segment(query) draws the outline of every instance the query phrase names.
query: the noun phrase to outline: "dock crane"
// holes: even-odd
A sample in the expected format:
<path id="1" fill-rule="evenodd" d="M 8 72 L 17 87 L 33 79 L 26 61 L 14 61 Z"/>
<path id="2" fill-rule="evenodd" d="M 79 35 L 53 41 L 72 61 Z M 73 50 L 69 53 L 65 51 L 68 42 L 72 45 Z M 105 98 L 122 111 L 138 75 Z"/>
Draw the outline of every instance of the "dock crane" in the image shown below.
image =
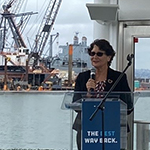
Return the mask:
<path id="1" fill-rule="evenodd" d="M 19 54 L 21 51 L 24 57 L 24 53 L 26 58 L 27 55 L 28 56 L 29 51 L 23 39 L 21 31 L 25 26 L 25 25 L 29 20 L 32 14 L 36 14 L 37 13 L 30 12 L 26 13 L 22 13 L 18 14 L 20 8 L 23 3 L 24 0 L 11 0 L 7 3 L 4 3 L 2 6 L 1 16 L 0 21 L 1 40 L 0 47 L 0 51 L 5 61 L 5 65 L 0 67 L 2 68 L 1 69 L 5 71 L 2 74 L 4 73 L 4 86 L 6 90 L 7 88 L 7 78 L 11 79 L 11 81 L 13 77 L 19 78 L 22 80 L 26 81 L 26 85 L 27 83 L 27 74 L 25 77 L 25 69 L 20 65 L 23 65 L 21 59 L 19 58 L 23 57 Z M 12 54 L 12 53 L 10 54 L 4 51 L 6 47 L 6 41 L 10 36 L 11 35 L 13 36 L 13 41 L 9 41 L 15 46 L 13 46 L 14 48 L 17 52 L 13 53 L 15 54 L 15 60 L 18 60 L 16 61 L 13 60 L 7 56 Z M 21 17 L 21 22 L 19 26 L 16 23 L 16 17 Z M 7 68 L 7 64 L 8 60 L 12 65 L 11 67 L 10 65 L 8 70 Z M 17 69 L 18 71 L 18 73 L 14 73 L 16 72 Z M 24 70 L 23 72 L 20 70 Z M 27 69 L 26 69 L 27 71 L 29 70 Z M 11 30 L 11 34 L 10 33 Z"/>
<path id="2" fill-rule="evenodd" d="M 46 43 L 48 39 L 54 23 L 59 9 L 61 4 L 62 0 L 51 0 L 49 3 L 46 11 L 42 21 L 40 27 L 36 36 L 35 42 L 34 42 L 31 53 L 29 55 L 29 63 L 32 57 L 33 59 L 33 63 L 32 65 L 33 67 L 37 65 L 40 58 L 44 50 Z"/>
<path id="3" fill-rule="evenodd" d="M 34 73 L 36 70 L 37 69 L 33 67 L 36 66 L 44 50 L 44 48 L 48 39 L 54 23 L 56 18 L 56 16 L 60 7 L 62 0 L 51 0 L 47 6 L 47 8 L 44 16 L 39 29 L 34 43 L 33 42 L 33 47 L 31 48 L 31 52 L 32 53 L 28 53 L 27 58 L 27 62 L 25 66 L 20 63 L 21 67 L 23 67 L 23 69 L 26 65 L 27 71 L 31 70 L 30 71 L 29 73 L 34 74 Z M 35 13 L 31 12 L 18 14 L 13 13 L 12 10 L 16 2 L 20 1 L 22 0 L 10 0 L 9 3 L 3 5 L 3 13 L 0 14 L 2 16 L 0 22 L 0 31 L 3 29 L 2 35 L 3 41 L 2 45 L 2 49 L 0 49 L 3 53 L 2 53 L 6 58 L 6 54 L 5 56 L 3 50 L 5 48 L 6 34 L 8 29 L 10 29 L 12 33 L 13 37 L 15 43 L 14 44 L 16 50 L 22 50 L 27 52 L 26 50 L 30 51 L 28 49 L 26 45 L 26 44 L 23 39 L 21 31 L 22 26 L 17 26 L 16 23 L 15 17 L 18 16 L 22 16 L 26 17 L 27 15 L 30 16 Z M 51 70 L 41 65 L 40 68 L 42 68 L 42 73 L 50 74 L 51 72 Z M 30 59 L 34 57 L 34 61 L 32 65 L 31 66 L 30 63 Z M 15 64 L 15 66 L 19 67 L 19 64 Z M 43 76 L 45 75 L 41 74 L 42 78 L 44 78 Z M 22 57 L 21 53 L 20 56 Z M 9 26 L 9 27 L 6 26 L 10 25 Z M 15 57 L 18 58 L 18 56 Z M 29 19 L 24 19 L 27 20 Z M 41 82 L 40 80 L 39 83 Z"/>
<path id="4" fill-rule="evenodd" d="M 23 39 L 21 32 L 20 33 L 21 27 L 16 25 L 15 21 L 15 17 L 20 16 L 28 18 L 33 14 L 36 14 L 32 12 L 17 14 L 14 13 L 20 10 L 19 9 L 19 8 L 23 2 L 23 0 L 10 0 L 6 5 L 6 2 L 3 6 L 3 13 L 1 13 L 0 28 L 0 29 L 4 31 L 0 33 L 2 37 L 3 40 L 0 41 L 1 42 L 1 46 L 0 48 L 2 52 L 5 47 L 5 42 L 7 38 L 6 36 L 6 32 L 7 30 L 6 25 L 9 25 L 9 30 L 10 28 L 15 42 L 15 49 L 27 49 L 27 47 Z M 37 65 L 38 61 L 41 56 L 43 52 L 51 31 L 57 15 L 59 9 L 61 4 L 62 0 L 50 0 L 50 1 L 46 9 L 45 14 L 42 20 L 34 42 L 32 48 L 31 46 L 31 51 L 29 55 L 28 56 L 28 61 L 29 63 L 32 57 L 34 61 L 32 65 L 33 66 Z M 27 21 L 30 19 L 23 19 Z M 28 23 L 23 23 L 26 24 Z M 16 10 L 15 8 L 16 6 Z"/>

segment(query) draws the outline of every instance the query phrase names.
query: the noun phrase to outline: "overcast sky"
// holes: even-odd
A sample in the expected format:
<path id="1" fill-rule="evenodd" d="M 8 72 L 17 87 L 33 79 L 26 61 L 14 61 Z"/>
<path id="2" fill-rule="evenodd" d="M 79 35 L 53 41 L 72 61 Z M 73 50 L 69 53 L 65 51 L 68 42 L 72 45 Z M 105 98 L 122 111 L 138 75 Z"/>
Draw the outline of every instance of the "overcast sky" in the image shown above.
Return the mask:
<path id="1" fill-rule="evenodd" d="M 64 44 L 64 43 L 68 42 L 71 44 L 73 40 L 73 36 L 75 35 L 75 32 L 79 32 L 79 40 L 80 38 L 80 41 L 82 36 L 86 36 L 88 40 L 88 43 L 90 43 L 93 38 L 93 22 L 90 18 L 87 7 L 86 8 L 86 3 L 89 3 L 93 1 L 94 0 L 74 0 L 76 1 L 68 0 L 63 0 L 61 5 L 60 10 L 57 17 L 56 22 L 54 26 L 54 30 L 59 32 L 60 34 L 60 39 L 59 37 L 60 43 L 60 44 Z"/>
<path id="2" fill-rule="evenodd" d="M 73 38 L 76 32 L 78 32 L 79 40 L 80 43 L 83 36 L 87 36 L 87 41 L 89 45 L 93 40 L 93 22 L 90 18 L 87 7 L 86 8 L 86 3 L 93 3 L 93 0 L 73 0 L 75 1 L 69 0 L 62 0 L 56 19 L 54 23 L 53 29 L 50 34 L 56 34 L 57 32 L 59 33 L 59 37 L 57 40 L 57 45 L 65 45 L 68 41 L 68 45 L 73 43 Z M 22 10 L 19 12 L 29 12 L 33 11 L 34 12 L 38 12 L 38 14 L 36 15 L 32 15 L 29 22 L 25 32 L 26 34 L 22 36 L 26 42 L 26 43 L 30 41 L 30 45 L 35 39 L 35 35 L 36 35 L 39 28 L 35 25 L 42 22 L 41 20 L 43 17 L 47 7 L 50 0 L 25 0 L 19 1 L 21 0 L 15 0 L 15 3 L 12 5 L 15 6 L 14 4 L 17 4 L 17 2 L 25 2 L 22 6 Z M 1 11 L 2 9 L 2 5 L 4 1 L 8 4 L 9 1 L 12 1 L 10 0 L 0 0 Z M 40 14 L 43 13 L 43 15 Z"/>
<path id="3" fill-rule="evenodd" d="M 76 32 L 79 32 L 79 42 L 81 42 L 81 38 L 86 35 L 87 39 L 88 45 L 93 41 L 93 22 L 90 18 L 87 7 L 86 8 L 86 3 L 93 3 L 94 0 L 73 0 L 75 1 L 69 0 L 62 0 L 62 2 L 55 21 L 54 24 L 53 29 L 50 34 L 54 34 L 59 33 L 59 38 L 55 41 L 53 51 L 53 55 L 57 54 L 59 45 L 65 45 L 68 41 L 69 45 L 73 43 L 73 38 Z M 48 0 L 23 0 L 26 5 L 23 8 L 22 12 L 30 12 L 28 11 L 38 12 L 38 14 L 36 15 L 32 15 L 30 21 L 30 22 L 27 27 L 28 28 L 27 33 L 23 38 L 28 42 L 29 40 L 32 44 L 35 39 L 35 35 L 37 34 L 38 29 L 36 26 L 33 30 L 33 28 L 30 28 L 37 23 L 41 23 L 41 22 L 40 18 L 43 18 L 43 15 L 40 17 L 42 12 L 44 13 L 46 9 L 45 9 L 50 1 Z M 145 60 L 149 60 L 150 56 L 149 55 L 150 39 L 140 39 L 138 43 L 135 44 L 136 54 L 136 64 L 135 64 L 137 69 L 145 68 L 146 69 L 150 69 L 148 66 L 149 66 L 149 61 L 147 61 L 143 63 L 143 58 L 145 58 Z M 4 0 L 0 0 L 0 4 L 1 8 L 4 1 Z M 8 3 L 9 0 L 5 0 Z M 28 41 L 27 40 L 28 37 Z"/>
<path id="4" fill-rule="evenodd" d="M 59 32 L 59 35 L 58 44 L 55 43 L 54 50 L 53 54 L 56 54 L 58 50 L 57 50 L 56 46 L 59 45 L 64 45 L 68 42 L 70 44 L 74 43 L 73 42 L 73 38 L 76 32 L 79 32 L 79 41 L 81 41 L 82 36 L 86 36 L 87 38 L 88 46 L 93 40 L 93 22 L 90 18 L 88 10 L 86 6 L 86 3 L 93 3 L 94 0 L 73 0 L 75 1 L 69 0 L 62 0 L 62 2 L 53 27 L 54 27 L 54 30 L 50 33 L 54 34 L 58 32 Z M 141 38 L 137 44 L 135 44 L 136 61 L 135 64 L 136 68 L 139 69 L 143 68 L 146 69 L 150 69 L 149 65 L 149 61 L 147 61 L 150 57 L 149 52 L 150 42 L 150 38 L 144 39 Z M 46 3 L 44 2 L 49 2 L 49 0 L 32 0 L 32 2 L 33 3 L 29 5 L 30 11 L 32 11 L 34 7 L 36 12 L 36 9 L 39 13 L 40 15 L 40 12 L 41 2 Z M 144 62 L 143 63 L 143 59 L 144 57 L 146 61 Z M 29 2 L 31 3 L 31 1 L 28 0 L 28 4 Z"/>
<path id="5" fill-rule="evenodd" d="M 70 44 L 74 43 L 73 42 L 73 38 L 76 32 L 79 32 L 78 37 L 79 35 L 79 42 L 81 42 L 82 37 L 85 36 L 87 37 L 87 41 L 89 45 L 93 39 L 93 22 L 90 18 L 87 7 L 86 8 L 86 3 L 90 3 L 93 1 L 91 0 L 77 0 L 73 1 L 69 0 L 63 0 L 59 12 L 57 16 L 55 25 L 54 26 L 54 31 L 60 33 L 59 40 L 59 44 L 62 45 L 66 44 L 67 41 Z"/>
<path id="6" fill-rule="evenodd" d="M 55 47 L 57 41 L 57 45 L 66 45 L 66 43 L 71 44 L 73 43 L 73 38 L 76 32 L 78 32 L 79 42 L 81 42 L 82 37 L 85 36 L 87 37 L 87 41 L 89 45 L 93 40 L 93 22 L 90 18 L 87 7 L 86 8 L 86 3 L 93 3 L 93 0 L 74 0 L 76 1 L 68 0 L 62 0 L 62 2 L 55 21 L 54 24 L 53 29 L 51 32 L 51 34 L 56 34 L 57 32 L 59 33 L 59 37 L 54 44 Z M 29 5 L 27 6 L 26 10 L 31 11 L 38 11 L 38 15 L 36 15 L 39 21 L 39 18 L 40 14 L 43 10 L 40 8 L 42 4 L 50 1 L 48 0 L 42 0 L 44 1 L 38 0 L 32 0 L 32 2 L 30 1 L 28 1 Z M 26 35 L 30 37 L 28 38 L 33 38 L 33 36 L 29 36 L 29 34 Z M 33 16 L 31 19 L 34 18 Z M 53 52 L 56 53 L 56 51 Z M 34 31 L 33 29 L 31 30 Z M 30 33 L 31 31 L 30 32 L 27 33 Z"/>
<path id="7" fill-rule="evenodd" d="M 150 60 L 149 62 L 150 58 L 150 49 L 149 51 L 150 47 L 150 38 L 139 38 L 138 41 L 138 43 L 135 43 L 135 68 L 138 69 L 150 69 Z"/>

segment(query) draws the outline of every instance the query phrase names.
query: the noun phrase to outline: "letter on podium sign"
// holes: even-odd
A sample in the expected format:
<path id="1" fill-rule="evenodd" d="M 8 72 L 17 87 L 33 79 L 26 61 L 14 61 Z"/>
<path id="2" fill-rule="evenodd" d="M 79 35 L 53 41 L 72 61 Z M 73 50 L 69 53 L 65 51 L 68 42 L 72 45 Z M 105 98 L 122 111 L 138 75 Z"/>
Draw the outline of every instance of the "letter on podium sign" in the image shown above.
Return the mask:
<path id="1" fill-rule="evenodd" d="M 100 102 L 96 101 L 86 101 L 82 103 L 82 150 L 102 150 L 102 145 L 103 141 L 102 134 L 102 112 L 100 109 L 97 113 L 92 120 L 89 119 L 93 113 Z M 104 139 L 105 149 L 108 150 L 120 150 L 120 102 L 118 101 L 107 101 L 105 102 L 104 117 Z"/>

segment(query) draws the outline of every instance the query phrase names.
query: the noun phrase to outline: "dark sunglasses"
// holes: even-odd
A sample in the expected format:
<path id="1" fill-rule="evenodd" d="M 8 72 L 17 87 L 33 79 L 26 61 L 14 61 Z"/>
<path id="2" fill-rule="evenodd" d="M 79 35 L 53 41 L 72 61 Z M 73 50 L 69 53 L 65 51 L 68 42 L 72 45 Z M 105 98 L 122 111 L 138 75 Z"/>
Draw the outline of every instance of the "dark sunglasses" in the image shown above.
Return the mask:
<path id="1" fill-rule="evenodd" d="M 105 53 L 99 52 L 95 53 L 97 52 L 90 52 L 89 54 L 90 56 L 94 56 L 95 54 L 100 57 L 104 55 L 102 54 L 106 54 Z"/>

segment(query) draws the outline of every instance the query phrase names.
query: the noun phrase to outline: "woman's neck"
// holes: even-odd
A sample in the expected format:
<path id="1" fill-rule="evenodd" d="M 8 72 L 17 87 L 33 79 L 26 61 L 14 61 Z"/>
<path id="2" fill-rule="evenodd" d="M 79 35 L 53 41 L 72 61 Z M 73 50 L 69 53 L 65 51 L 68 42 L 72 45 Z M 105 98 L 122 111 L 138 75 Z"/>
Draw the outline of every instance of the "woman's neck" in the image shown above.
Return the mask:
<path id="1" fill-rule="evenodd" d="M 101 68 L 96 68 L 96 79 L 95 77 L 96 81 L 105 81 L 107 78 L 108 66 L 107 67 Z"/>

